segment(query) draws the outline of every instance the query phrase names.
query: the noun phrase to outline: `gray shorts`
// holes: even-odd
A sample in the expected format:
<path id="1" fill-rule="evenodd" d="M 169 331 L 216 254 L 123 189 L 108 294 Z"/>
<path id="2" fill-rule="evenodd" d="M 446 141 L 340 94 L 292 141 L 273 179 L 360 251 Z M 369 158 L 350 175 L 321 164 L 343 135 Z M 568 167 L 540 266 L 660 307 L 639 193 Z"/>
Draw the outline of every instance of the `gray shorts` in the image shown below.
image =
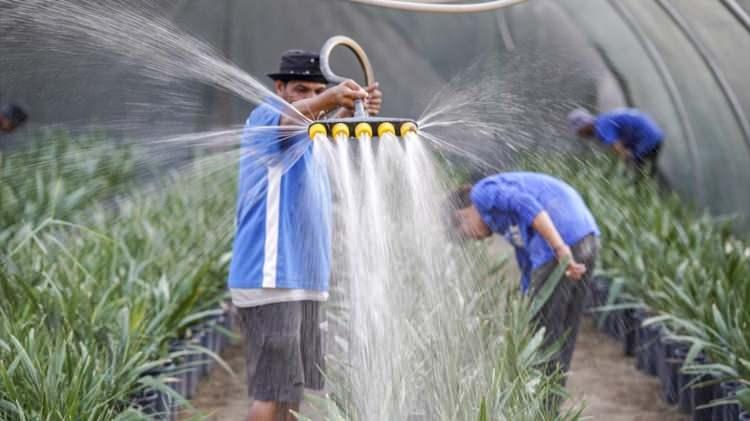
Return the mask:
<path id="1" fill-rule="evenodd" d="M 320 301 L 293 301 L 238 309 L 246 345 L 247 383 L 249 396 L 256 400 L 292 403 L 301 401 L 305 387 L 321 390 L 324 382 L 322 372 L 324 365 L 320 324 Z"/>

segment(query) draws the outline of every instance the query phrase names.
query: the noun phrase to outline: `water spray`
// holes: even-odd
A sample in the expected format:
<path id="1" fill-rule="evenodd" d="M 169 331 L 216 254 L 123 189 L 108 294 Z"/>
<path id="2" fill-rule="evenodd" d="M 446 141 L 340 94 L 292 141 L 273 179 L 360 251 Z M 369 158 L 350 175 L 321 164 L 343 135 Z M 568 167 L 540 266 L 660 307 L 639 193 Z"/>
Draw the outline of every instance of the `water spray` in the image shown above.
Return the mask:
<path id="1" fill-rule="evenodd" d="M 404 137 L 409 133 L 417 132 L 418 126 L 413 119 L 370 117 L 362 100 L 357 100 L 354 105 L 355 107 L 354 116 L 350 118 L 330 119 L 315 121 L 308 126 L 309 137 L 314 140 L 317 135 L 330 136 L 336 138 L 340 136 L 361 138 L 361 136 L 378 137 L 389 135 Z M 320 58 L 321 72 L 330 83 L 341 83 L 348 79 L 335 74 L 332 70 L 330 64 L 330 54 L 336 46 L 344 46 L 348 48 L 354 53 L 364 72 L 366 85 L 370 85 L 374 80 L 372 68 L 368 58 L 362 47 L 352 39 L 344 36 L 333 36 L 321 47 Z"/>

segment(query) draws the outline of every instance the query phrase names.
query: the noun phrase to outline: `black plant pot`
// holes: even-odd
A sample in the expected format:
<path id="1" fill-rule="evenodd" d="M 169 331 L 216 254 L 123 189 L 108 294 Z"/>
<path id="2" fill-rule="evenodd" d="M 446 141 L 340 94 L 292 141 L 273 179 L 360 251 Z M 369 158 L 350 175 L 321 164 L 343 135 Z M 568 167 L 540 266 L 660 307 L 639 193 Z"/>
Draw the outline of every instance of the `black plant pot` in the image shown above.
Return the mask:
<path id="1" fill-rule="evenodd" d="M 663 334 L 660 338 L 658 346 L 659 350 L 659 362 L 658 367 L 659 376 L 662 386 L 663 398 L 668 404 L 673 405 L 678 403 L 678 393 L 677 376 L 684 360 L 680 360 L 676 357 L 675 352 L 676 348 L 680 346 L 686 347 L 667 337 Z"/>
<path id="2" fill-rule="evenodd" d="M 603 276 L 595 276 L 592 281 L 593 302 L 594 306 L 598 307 L 606 305 L 609 294 L 610 287 L 611 283 L 611 279 L 607 277 Z"/>
<path id="3" fill-rule="evenodd" d="M 592 316 L 596 323 L 598 329 L 607 334 L 606 322 L 607 324 L 607 314 L 596 310 L 596 308 L 606 305 L 609 294 L 609 292 L 611 281 L 609 278 L 602 276 L 597 276 L 592 279 L 590 288 L 591 292 L 591 310 Z"/>
<path id="4" fill-rule="evenodd" d="M 136 394 L 132 399 L 132 404 L 144 414 L 150 416 L 158 413 L 159 401 L 161 399 L 161 395 L 158 392 L 151 389 L 146 389 Z"/>
<path id="5" fill-rule="evenodd" d="M 206 376 L 210 370 L 209 366 L 210 358 L 205 353 L 197 354 L 197 358 L 198 366 L 196 367 L 198 372 L 199 378 L 202 378 Z M 206 327 L 202 325 L 198 327 L 195 339 L 200 346 L 204 348 L 209 348 L 210 337 L 209 332 L 204 328 Z"/>
<path id="6" fill-rule="evenodd" d="M 701 406 L 706 405 L 718 397 L 716 385 L 712 380 L 716 380 L 712 377 L 707 375 L 703 375 L 696 381 L 700 386 L 697 386 L 691 389 L 691 394 L 693 413 L 692 421 L 714 421 L 714 408 L 700 408 Z M 701 383 L 707 383 L 701 386 Z"/>
<path id="7" fill-rule="evenodd" d="M 633 322 L 635 327 L 634 332 L 634 352 L 636 360 L 636 367 L 638 370 L 645 371 L 647 364 L 647 343 L 646 330 L 642 325 L 643 322 L 647 317 L 645 310 L 640 309 L 633 311 Z"/>
<path id="8" fill-rule="evenodd" d="M 680 410 L 688 415 L 695 411 L 696 403 L 701 405 L 710 402 L 711 399 L 704 401 L 706 397 L 713 397 L 714 393 L 711 389 L 699 391 L 697 396 L 695 396 L 695 385 L 708 381 L 708 377 L 698 375 L 694 374 L 690 374 L 679 371 L 677 375 L 678 398 L 677 403 Z M 680 347 L 674 349 L 675 358 L 683 363 L 690 348 Z M 698 354 L 693 361 L 694 364 L 704 364 L 706 360 L 705 354 Z M 709 411 L 704 413 L 702 409 L 703 414 L 711 412 Z"/>
<path id="9" fill-rule="evenodd" d="M 647 343 L 645 344 L 647 348 L 646 373 L 653 376 L 657 376 L 659 372 L 658 368 L 659 360 L 659 339 L 661 335 L 661 327 L 657 325 L 650 325 L 645 328 L 646 330 Z"/>
<path id="10" fill-rule="evenodd" d="M 684 343 L 672 343 L 669 347 L 670 354 L 665 363 L 667 374 L 666 372 L 665 398 L 670 398 L 665 400 L 671 404 L 675 405 L 679 404 L 681 390 L 680 389 L 680 379 L 681 369 L 684 364 L 685 358 L 689 351 L 689 345 Z"/>
<path id="11" fill-rule="evenodd" d="M 634 315 L 637 310 L 631 309 L 626 309 L 623 313 L 624 328 L 623 337 L 623 351 L 626 356 L 634 356 L 636 348 L 636 331 L 638 327 L 638 323 Z"/>
<path id="12" fill-rule="evenodd" d="M 595 306 L 594 301 L 594 297 L 593 286 L 589 285 L 585 290 L 583 306 L 584 313 L 590 313 Z"/>
<path id="13" fill-rule="evenodd" d="M 625 322 L 624 319 L 624 310 L 614 310 L 606 313 L 606 333 L 611 337 L 617 340 L 623 340 L 625 328 L 624 327 Z"/>
<path id="14" fill-rule="evenodd" d="M 681 412 L 688 414 L 692 412 L 693 409 L 692 404 L 692 399 L 690 387 L 694 378 L 694 375 L 685 373 L 679 370 L 679 367 L 676 375 L 677 381 L 677 404 Z M 689 347 L 676 347 L 674 351 L 675 359 L 680 362 L 680 368 L 684 363 L 685 359 L 689 351 Z"/>
<path id="15" fill-rule="evenodd" d="M 153 389 L 147 388 L 142 391 L 133 398 L 133 404 L 144 414 L 158 420 L 171 420 L 176 414 L 174 399 L 169 395 Z M 148 376 L 158 377 L 174 371 L 174 365 L 170 363 L 160 367 L 150 370 L 143 375 Z"/>
<path id="16" fill-rule="evenodd" d="M 227 298 L 222 305 L 223 313 L 225 318 L 224 321 L 225 322 L 224 326 L 228 331 L 232 331 L 234 327 L 233 311 L 232 310 L 233 306 L 231 298 Z"/>
<path id="17" fill-rule="evenodd" d="M 223 352 L 227 345 L 227 337 L 222 332 L 217 329 L 218 328 L 226 329 L 226 315 L 219 315 L 216 320 L 215 330 L 216 336 L 216 354 Z"/>
<path id="18" fill-rule="evenodd" d="M 680 372 L 678 375 L 678 406 L 681 412 L 688 414 L 692 413 L 693 409 L 692 404 L 692 399 L 690 387 L 694 379 L 693 375 Z"/>
<path id="19" fill-rule="evenodd" d="M 728 421 L 738 421 L 741 410 L 738 403 L 732 403 L 721 406 L 723 419 L 721 420 Z M 739 382 L 733 381 L 726 382 L 722 382 L 720 386 L 721 394 L 722 398 L 734 399 L 737 391 L 743 386 Z"/>
<path id="20" fill-rule="evenodd" d="M 188 363 L 192 368 L 189 382 L 190 384 L 190 395 L 193 396 L 201 379 L 207 371 L 205 366 L 207 362 L 206 360 L 208 357 L 204 354 L 194 350 L 192 352 L 188 357 Z M 205 335 L 206 335 L 201 324 L 191 327 L 188 333 L 188 343 L 192 346 L 203 346 L 206 341 Z"/>
<path id="21" fill-rule="evenodd" d="M 175 373 L 171 376 L 175 379 L 172 385 L 176 392 L 187 399 L 192 397 L 189 393 L 189 374 L 188 357 L 185 355 L 173 358 L 174 369 Z M 170 343 L 170 353 L 176 353 L 185 350 L 186 346 L 185 342 L 181 340 L 175 340 Z"/>
<path id="22" fill-rule="evenodd" d="M 216 345 L 215 322 L 212 318 L 203 322 L 202 327 L 205 333 L 201 345 L 212 352 L 215 352 Z M 209 366 L 208 368 L 210 372 L 210 358 L 208 361 Z"/>
<path id="23" fill-rule="evenodd" d="M 187 374 L 187 386 L 188 392 L 185 398 L 192 399 L 195 395 L 199 381 L 200 371 L 200 367 L 195 365 L 200 361 L 200 356 L 195 354 L 191 354 L 186 356 L 186 363 L 189 368 Z"/>

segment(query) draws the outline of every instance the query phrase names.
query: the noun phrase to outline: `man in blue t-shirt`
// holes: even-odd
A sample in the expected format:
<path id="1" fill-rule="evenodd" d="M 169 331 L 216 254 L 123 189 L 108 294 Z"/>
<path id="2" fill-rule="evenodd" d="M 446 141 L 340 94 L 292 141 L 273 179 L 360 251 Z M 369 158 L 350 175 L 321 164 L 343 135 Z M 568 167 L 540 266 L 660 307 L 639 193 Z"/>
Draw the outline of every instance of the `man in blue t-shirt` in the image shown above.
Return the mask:
<path id="1" fill-rule="evenodd" d="M 484 239 L 495 233 L 502 235 L 515 249 L 516 258 L 521 274 L 521 292 L 536 296 L 543 287 L 559 262 L 568 259 L 564 275 L 537 316 L 538 323 L 545 328 L 545 344 L 549 345 L 563 339 L 562 346 L 556 357 L 556 361 L 565 373 L 569 368 L 582 313 L 587 281 L 593 273 L 599 248 L 598 238 L 599 230 L 593 217 L 578 193 L 563 181 L 544 174 L 528 172 L 507 172 L 484 178 L 473 186 L 464 186 L 452 196 L 452 205 L 458 209 L 453 211 L 453 222 L 459 237 L 466 239 Z"/>
<path id="2" fill-rule="evenodd" d="M 293 107 L 294 111 L 277 99 L 269 99 L 254 110 L 247 121 L 241 145 L 240 170 L 237 207 L 237 227 L 228 281 L 233 303 L 237 307 L 246 341 L 248 391 L 253 401 L 249 415 L 251 421 L 297 420 L 289 410 L 298 411 L 305 386 L 319 390 L 323 385 L 322 373 L 323 363 L 319 314 L 321 302 L 327 300 L 331 255 L 331 194 L 326 166 L 313 155 L 311 142 L 295 113 L 299 112 L 311 120 L 334 111 L 336 117 L 352 117 L 355 100 L 363 99 L 371 116 L 379 112 L 382 97 L 377 84 L 364 88 L 350 80 L 329 88 L 320 68 L 318 54 L 292 50 L 282 56 L 280 72 L 268 74 L 274 81 L 277 95 Z"/>
<path id="3" fill-rule="evenodd" d="M 656 171 L 657 160 L 664 137 L 663 131 L 650 116 L 636 109 L 628 108 L 619 108 L 594 117 L 587 109 L 579 108 L 569 113 L 568 120 L 571 128 L 575 134 L 585 138 L 597 138 L 604 144 L 612 147 L 618 155 L 627 161 L 635 163 L 637 167 L 643 169 L 647 165 L 651 165 L 649 169 L 652 173 Z"/>

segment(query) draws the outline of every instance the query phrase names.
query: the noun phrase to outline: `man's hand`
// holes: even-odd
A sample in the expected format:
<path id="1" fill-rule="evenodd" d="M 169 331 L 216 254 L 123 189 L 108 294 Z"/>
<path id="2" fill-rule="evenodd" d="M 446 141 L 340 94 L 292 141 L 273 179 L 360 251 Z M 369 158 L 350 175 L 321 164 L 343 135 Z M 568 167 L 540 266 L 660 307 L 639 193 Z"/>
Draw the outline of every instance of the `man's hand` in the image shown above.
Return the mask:
<path id="1" fill-rule="evenodd" d="M 630 150 L 627 149 L 622 141 L 618 140 L 617 140 L 612 145 L 617 154 L 623 159 L 627 161 L 634 159 L 634 158 Z"/>
<path id="2" fill-rule="evenodd" d="M 558 261 L 560 262 L 568 258 L 568 265 L 565 272 L 565 276 L 574 280 L 580 280 L 586 272 L 587 269 L 585 265 L 576 262 L 569 247 L 564 244 L 563 245 L 555 247 L 554 251 Z"/>
<path id="3" fill-rule="evenodd" d="M 365 88 L 369 95 L 365 101 L 366 109 L 370 115 L 374 116 L 379 114 L 382 103 L 382 93 L 379 89 L 379 82 L 374 82 L 374 83 Z"/>
<path id="4" fill-rule="evenodd" d="M 365 100 L 368 96 L 369 93 L 352 80 L 347 80 L 327 90 L 325 94 L 329 95 L 336 106 L 344 107 L 349 110 L 354 110 L 354 102 L 357 100 Z"/>

